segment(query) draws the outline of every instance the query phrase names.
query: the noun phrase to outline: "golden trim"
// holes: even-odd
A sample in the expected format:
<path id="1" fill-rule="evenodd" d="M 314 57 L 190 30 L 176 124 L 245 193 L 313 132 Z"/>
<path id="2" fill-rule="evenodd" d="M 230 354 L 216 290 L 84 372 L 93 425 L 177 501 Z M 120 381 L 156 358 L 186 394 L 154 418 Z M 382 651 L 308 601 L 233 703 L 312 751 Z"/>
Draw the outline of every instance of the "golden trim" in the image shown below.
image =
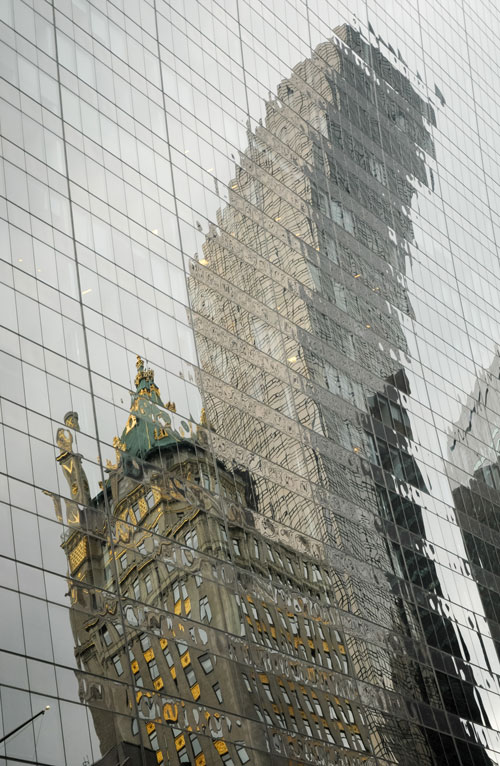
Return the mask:
<path id="1" fill-rule="evenodd" d="M 136 426 L 138 421 L 136 416 L 132 414 L 130 414 L 126 424 L 125 431 L 126 436 L 135 426 Z"/>
<path id="2" fill-rule="evenodd" d="M 178 709 L 177 704 L 166 703 L 163 708 L 163 716 L 164 720 L 169 721 L 169 720 L 173 721 L 177 721 L 178 717 Z"/>
<path id="3" fill-rule="evenodd" d="M 201 694 L 199 683 L 196 683 L 191 689 L 192 696 L 195 701 L 198 700 Z"/>
<path id="4" fill-rule="evenodd" d="M 218 740 L 213 743 L 215 748 L 219 754 L 219 755 L 223 755 L 227 753 L 228 749 L 226 743 L 222 740 Z"/>

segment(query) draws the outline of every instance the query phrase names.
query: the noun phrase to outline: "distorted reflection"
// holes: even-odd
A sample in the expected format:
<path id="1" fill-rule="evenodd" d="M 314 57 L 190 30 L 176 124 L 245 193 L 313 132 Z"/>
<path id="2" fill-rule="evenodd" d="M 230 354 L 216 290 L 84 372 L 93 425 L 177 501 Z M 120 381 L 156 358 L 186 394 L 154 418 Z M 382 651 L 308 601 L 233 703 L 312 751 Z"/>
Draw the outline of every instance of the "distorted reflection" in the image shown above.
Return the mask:
<path id="1" fill-rule="evenodd" d="M 255 523 L 252 510 L 254 491 L 249 473 L 230 469 L 210 457 L 210 433 L 204 413 L 195 427 L 175 418 L 175 406 L 164 407 L 152 372 L 139 357 L 130 415 L 120 438 L 116 440 L 116 465 L 108 464 L 108 478 L 102 492 L 85 506 L 80 498 L 78 522 L 73 519 L 62 544 L 67 557 L 70 610 L 81 699 L 89 704 L 104 757 L 98 764 L 112 764 L 128 757 L 130 763 L 161 762 L 176 751 L 180 763 L 213 764 L 236 762 L 269 763 L 264 724 L 275 726 L 274 747 L 286 749 L 290 731 L 321 739 L 326 759 L 331 745 L 367 752 L 371 749 L 367 717 L 357 691 L 348 678 L 352 662 L 344 633 L 332 610 L 339 593 L 345 590 L 337 574 L 307 552 L 310 544 L 304 541 L 304 551 L 273 540 L 272 524 L 264 535 Z M 71 451 L 71 432 L 64 434 L 65 461 L 72 461 L 77 486 L 70 491 L 76 496 L 87 487 L 80 456 Z M 276 651 L 281 655 L 276 675 Z"/>
<path id="2" fill-rule="evenodd" d="M 428 542 L 426 484 L 418 463 L 406 401 L 411 397 L 410 377 L 420 368 L 410 359 L 407 338 L 414 310 L 404 276 L 410 249 L 415 243 L 411 206 L 417 187 L 434 189 L 433 173 L 425 158 L 434 158 L 435 111 L 393 64 L 349 26 L 335 29 L 335 37 L 316 48 L 313 57 L 297 65 L 291 77 L 280 84 L 277 98 L 266 102 L 266 120 L 249 136 L 249 147 L 241 156 L 227 205 L 204 243 L 202 260 L 192 265 L 189 286 L 201 365 L 200 382 L 215 435 L 212 441 L 217 458 L 252 468 L 257 510 L 274 522 L 325 543 L 316 545 L 317 557 L 332 564 L 339 584 L 334 594 L 353 660 L 350 676 L 385 690 L 376 702 L 364 692 L 373 753 L 396 763 L 492 764 L 484 745 L 495 746 L 484 730 L 492 725 L 478 686 L 482 678 L 452 609 L 440 606 L 449 590 Z M 382 704 L 387 691 L 397 696 Z M 304 741 L 302 731 L 290 740 Z"/>
<path id="3" fill-rule="evenodd" d="M 484 457 L 485 433 L 474 430 L 479 408 L 470 407 L 470 424 L 461 430 L 464 461 L 453 444 L 454 472 L 446 468 L 457 515 L 430 480 L 434 471 L 421 459 L 413 421 L 419 402 L 414 393 L 422 368 L 410 352 L 416 309 L 406 277 L 407 262 L 416 238 L 412 209 L 418 187 L 433 195 L 435 109 L 404 73 L 352 27 L 344 25 L 296 67 L 266 104 L 266 118 L 248 136 L 228 189 L 228 202 L 206 234 L 201 258 L 190 261 L 188 288 L 200 367 L 195 371 L 204 409 L 188 415 L 173 401 L 164 402 L 153 370 L 138 356 L 130 408 L 113 442 L 114 458 L 103 461 L 100 490 L 87 477 L 78 412 L 68 411 L 55 435 L 62 496 L 50 491 L 67 568 L 66 606 L 71 626 L 79 701 L 89 708 L 100 752 L 91 762 L 105 766 L 174 763 L 208 766 L 319 764 L 426 766 L 491 766 L 499 761 L 496 665 L 491 664 L 500 608 L 488 577 L 500 576 L 495 544 L 486 530 L 497 530 L 498 438 L 494 432 L 489 462 Z M 439 522 L 450 536 L 445 554 L 435 544 Z M 452 571 L 458 559 L 464 571 Z"/>

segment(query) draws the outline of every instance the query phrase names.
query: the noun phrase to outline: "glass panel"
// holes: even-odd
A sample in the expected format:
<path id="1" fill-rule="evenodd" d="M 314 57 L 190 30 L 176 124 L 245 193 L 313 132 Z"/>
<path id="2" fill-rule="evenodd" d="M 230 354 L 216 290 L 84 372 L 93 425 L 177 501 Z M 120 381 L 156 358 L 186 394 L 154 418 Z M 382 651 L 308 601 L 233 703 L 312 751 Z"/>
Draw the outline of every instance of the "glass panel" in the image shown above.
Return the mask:
<path id="1" fill-rule="evenodd" d="M 500 394 L 498 237 L 500 226 L 498 11 L 493 3 L 375 0 L 202 1 L 97 3 L 93 0 L 56 0 L 52 5 L 5 0 L 1 6 L 0 390 L 1 756 L 6 762 L 96 766 L 168 764 L 281 766 L 343 763 L 412 766 L 500 766 L 500 526 Z"/>

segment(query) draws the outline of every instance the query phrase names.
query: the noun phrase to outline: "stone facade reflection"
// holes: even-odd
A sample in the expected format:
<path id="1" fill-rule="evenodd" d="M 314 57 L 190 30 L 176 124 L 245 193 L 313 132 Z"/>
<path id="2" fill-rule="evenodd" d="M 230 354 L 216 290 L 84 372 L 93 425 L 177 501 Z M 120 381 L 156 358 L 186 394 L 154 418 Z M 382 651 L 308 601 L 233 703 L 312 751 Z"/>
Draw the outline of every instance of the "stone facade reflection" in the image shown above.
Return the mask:
<path id="1" fill-rule="evenodd" d="M 210 454 L 208 429 L 200 424 L 194 428 L 164 407 L 151 372 L 140 359 L 130 416 L 117 444 L 117 464 L 108 466 L 109 478 L 101 494 L 87 507 L 80 506 L 79 518 L 61 544 L 67 554 L 72 624 L 82 697 L 89 703 L 104 756 L 99 764 L 118 763 L 124 756 L 139 764 L 142 750 L 147 763 L 166 763 L 176 752 L 179 764 L 271 763 L 264 724 L 271 728 L 274 763 L 289 762 L 277 756 L 297 749 L 300 735 L 311 738 L 310 749 L 322 763 L 334 762 L 341 747 L 369 755 L 372 741 L 362 697 L 350 679 L 352 664 L 344 632 L 336 616 L 336 603 L 343 586 L 336 573 L 311 554 L 306 539 L 302 551 L 273 539 L 273 523 L 263 529 L 251 506 L 250 477 L 245 473 L 230 471 Z M 79 455 L 72 453 L 69 431 L 61 455 L 73 464 L 82 487 L 87 486 Z M 110 522 L 106 523 L 105 497 L 111 508 Z M 350 757 L 349 763 L 366 762 L 365 756 Z M 231 577 L 232 562 L 238 566 L 236 580 Z"/>

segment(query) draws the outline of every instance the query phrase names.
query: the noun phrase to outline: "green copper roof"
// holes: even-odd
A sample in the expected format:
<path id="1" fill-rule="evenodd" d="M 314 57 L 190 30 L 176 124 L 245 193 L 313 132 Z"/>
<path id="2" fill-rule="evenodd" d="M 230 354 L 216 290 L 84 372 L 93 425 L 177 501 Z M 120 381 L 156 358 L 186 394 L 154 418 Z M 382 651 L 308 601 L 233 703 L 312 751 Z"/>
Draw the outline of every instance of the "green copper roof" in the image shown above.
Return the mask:
<path id="1" fill-rule="evenodd" d="M 137 362 L 137 374 L 135 380 L 136 391 L 132 395 L 130 413 L 125 427 L 120 438 L 114 440 L 118 455 L 118 450 L 126 452 L 128 456 L 144 459 L 152 450 L 168 447 L 185 440 L 191 441 L 193 437 L 192 428 L 188 423 L 175 414 L 175 406 L 171 403 L 163 404 L 160 396 L 160 392 L 154 381 L 154 372 L 150 369 L 145 369 L 144 362 L 139 356 Z"/>

